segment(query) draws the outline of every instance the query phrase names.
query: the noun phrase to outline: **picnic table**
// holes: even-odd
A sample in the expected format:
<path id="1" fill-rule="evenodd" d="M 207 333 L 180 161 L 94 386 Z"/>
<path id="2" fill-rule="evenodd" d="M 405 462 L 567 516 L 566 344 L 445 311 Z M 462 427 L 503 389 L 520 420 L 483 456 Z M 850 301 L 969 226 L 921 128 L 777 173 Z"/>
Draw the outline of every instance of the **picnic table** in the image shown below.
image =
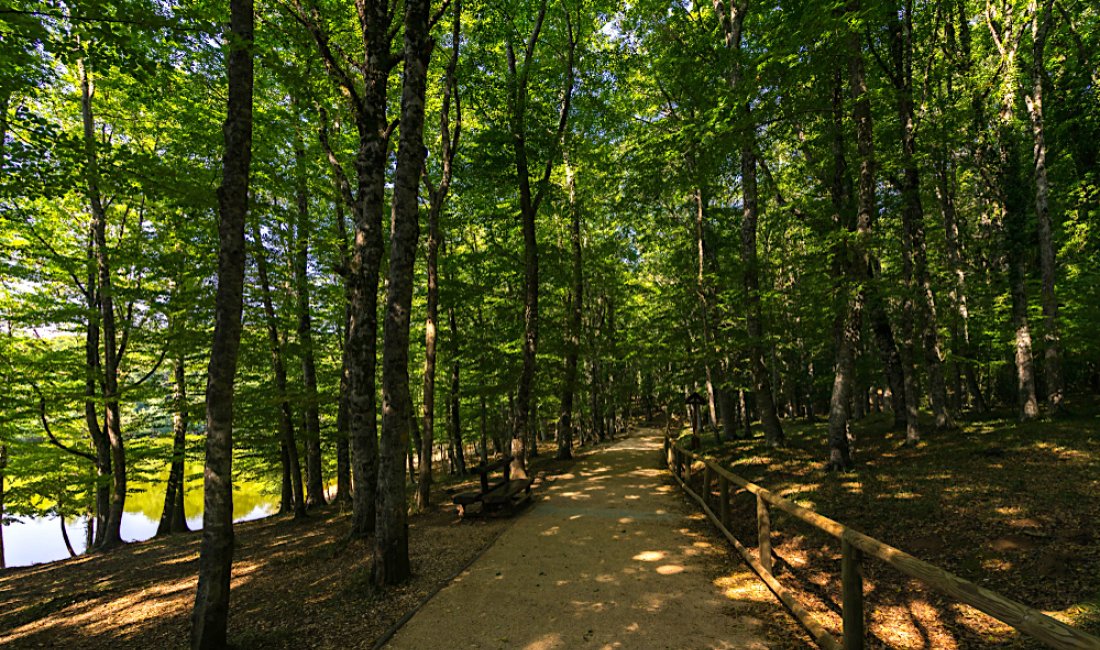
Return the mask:
<path id="1" fill-rule="evenodd" d="M 451 498 L 456 506 L 461 517 L 494 513 L 511 514 L 520 505 L 530 499 L 533 479 L 529 478 L 515 479 L 511 478 L 511 465 L 512 457 L 507 456 L 487 464 L 480 464 L 472 469 L 479 474 L 480 487 L 479 491 L 472 491 L 456 494 Z M 495 480 L 490 476 L 499 470 L 503 477 Z M 471 511 L 473 504 L 481 504 L 476 513 Z"/>

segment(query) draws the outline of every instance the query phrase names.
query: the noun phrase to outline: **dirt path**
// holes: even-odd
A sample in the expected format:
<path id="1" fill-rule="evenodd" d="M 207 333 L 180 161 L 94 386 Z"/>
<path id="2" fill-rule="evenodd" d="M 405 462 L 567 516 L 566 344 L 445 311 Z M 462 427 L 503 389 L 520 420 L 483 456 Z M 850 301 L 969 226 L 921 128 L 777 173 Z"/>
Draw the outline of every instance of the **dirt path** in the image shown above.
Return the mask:
<path id="1" fill-rule="evenodd" d="M 690 513 L 658 468 L 661 437 L 655 430 L 644 430 L 578 463 L 573 472 L 561 475 L 540 488 L 538 502 L 518 519 L 468 570 L 426 604 L 391 641 L 387 648 L 500 648 L 538 650 L 555 648 L 752 649 L 775 647 L 765 638 L 767 626 L 761 621 L 781 606 L 745 584 L 731 585 L 729 578 L 712 579 L 715 555 L 726 552 L 715 548 L 689 519 Z"/>

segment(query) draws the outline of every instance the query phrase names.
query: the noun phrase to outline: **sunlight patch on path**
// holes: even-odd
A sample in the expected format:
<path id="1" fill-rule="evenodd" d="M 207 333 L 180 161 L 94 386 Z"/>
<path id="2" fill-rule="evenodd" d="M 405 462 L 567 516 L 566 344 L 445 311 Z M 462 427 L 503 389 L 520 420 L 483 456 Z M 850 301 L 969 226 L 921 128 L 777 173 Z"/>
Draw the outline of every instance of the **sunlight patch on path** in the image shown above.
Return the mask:
<path id="1" fill-rule="evenodd" d="M 718 551 L 687 524 L 691 514 L 658 468 L 661 445 L 660 433 L 650 430 L 619 442 L 579 462 L 572 472 L 540 486 L 536 504 L 519 518 L 478 561 L 422 608 L 385 647 L 410 650 L 431 647 L 486 649 L 629 648 L 703 650 L 768 648 L 760 620 L 748 614 L 745 607 L 762 605 L 756 593 L 739 594 L 735 585 L 719 584 L 707 577 Z"/>

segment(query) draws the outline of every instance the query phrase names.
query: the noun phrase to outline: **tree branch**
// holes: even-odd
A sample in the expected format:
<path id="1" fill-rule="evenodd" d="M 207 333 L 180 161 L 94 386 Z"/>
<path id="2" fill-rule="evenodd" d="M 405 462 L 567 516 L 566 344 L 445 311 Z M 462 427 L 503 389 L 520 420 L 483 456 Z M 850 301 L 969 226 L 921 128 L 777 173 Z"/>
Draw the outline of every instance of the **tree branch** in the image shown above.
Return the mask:
<path id="1" fill-rule="evenodd" d="M 47 417 L 45 397 L 39 387 L 36 383 L 31 383 L 32 387 L 39 399 L 39 418 L 45 432 L 51 444 L 68 453 L 77 456 L 87 459 L 93 463 L 97 462 L 96 457 L 89 453 L 68 446 L 58 440 L 53 433 Z"/>

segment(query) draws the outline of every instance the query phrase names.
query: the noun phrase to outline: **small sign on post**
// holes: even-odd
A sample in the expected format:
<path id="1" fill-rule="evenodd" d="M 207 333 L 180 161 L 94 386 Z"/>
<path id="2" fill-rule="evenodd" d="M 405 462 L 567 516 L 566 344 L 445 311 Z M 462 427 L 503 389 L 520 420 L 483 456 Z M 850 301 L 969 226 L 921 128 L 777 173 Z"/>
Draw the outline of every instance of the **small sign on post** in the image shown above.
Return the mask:
<path id="1" fill-rule="evenodd" d="M 706 400 L 697 392 L 692 392 L 686 399 L 686 403 L 690 408 L 692 431 L 692 450 L 698 450 L 701 445 L 700 443 L 699 432 L 702 427 L 701 414 L 701 406 L 706 404 Z"/>

